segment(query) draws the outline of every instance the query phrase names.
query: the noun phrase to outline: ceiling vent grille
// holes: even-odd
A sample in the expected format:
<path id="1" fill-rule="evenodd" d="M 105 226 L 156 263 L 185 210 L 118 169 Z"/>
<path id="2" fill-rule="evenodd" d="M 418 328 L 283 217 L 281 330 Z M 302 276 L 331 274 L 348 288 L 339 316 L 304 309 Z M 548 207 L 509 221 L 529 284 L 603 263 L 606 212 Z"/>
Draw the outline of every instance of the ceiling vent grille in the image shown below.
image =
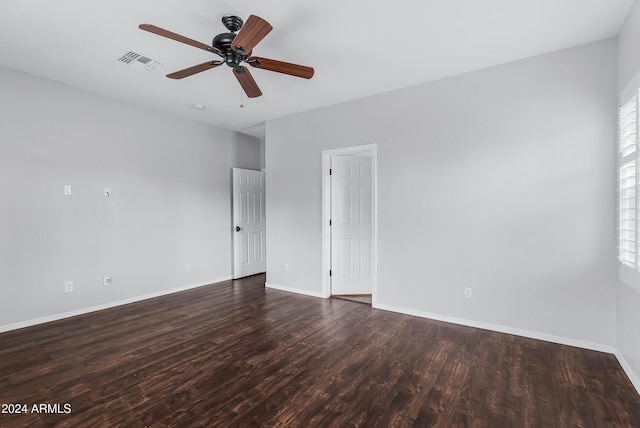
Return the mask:
<path id="1" fill-rule="evenodd" d="M 141 55 L 130 51 L 119 58 L 119 61 L 130 65 L 135 68 L 140 69 L 144 71 L 153 72 L 165 66 L 164 64 Z"/>

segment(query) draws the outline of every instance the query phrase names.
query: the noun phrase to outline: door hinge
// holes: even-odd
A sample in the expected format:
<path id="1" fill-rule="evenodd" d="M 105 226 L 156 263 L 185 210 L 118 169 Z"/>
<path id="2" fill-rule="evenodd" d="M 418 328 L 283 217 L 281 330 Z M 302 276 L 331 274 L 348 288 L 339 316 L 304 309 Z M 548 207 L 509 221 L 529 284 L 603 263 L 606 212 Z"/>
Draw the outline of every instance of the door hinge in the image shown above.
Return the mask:
<path id="1" fill-rule="evenodd" d="M 332 170 L 330 167 L 329 171 L 329 175 L 332 175 Z"/>
<path id="2" fill-rule="evenodd" d="M 330 218 L 329 225 L 332 226 L 332 221 Z"/>
<path id="3" fill-rule="evenodd" d="M 329 276 L 332 276 L 332 270 L 329 271 Z"/>

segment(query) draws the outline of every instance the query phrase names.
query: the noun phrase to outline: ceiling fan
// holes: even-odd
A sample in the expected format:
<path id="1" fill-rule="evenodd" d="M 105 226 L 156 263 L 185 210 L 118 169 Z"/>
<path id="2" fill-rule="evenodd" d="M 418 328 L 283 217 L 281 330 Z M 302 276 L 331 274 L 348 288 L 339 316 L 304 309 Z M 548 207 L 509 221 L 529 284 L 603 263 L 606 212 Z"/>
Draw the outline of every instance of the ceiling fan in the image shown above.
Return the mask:
<path id="1" fill-rule="evenodd" d="M 246 94 L 249 98 L 260 97 L 262 93 L 248 69 L 243 63 L 249 64 L 253 67 L 303 78 L 310 79 L 314 73 L 314 69 L 310 67 L 256 56 L 252 56 L 252 50 L 273 28 L 266 20 L 251 14 L 245 23 L 238 16 L 228 15 L 222 18 L 222 22 L 229 32 L 216 35 L 210 45 L 205 44 L 150 24 L 140 24 L 139 28 L 146 31 L 211 52 L 222 58 L 221 60 L 210 61 L 168 74 L 167 77 L 174 79 L 181 79 L 204 71 L 225 64 L 233 69 L 233 73 Z"/>

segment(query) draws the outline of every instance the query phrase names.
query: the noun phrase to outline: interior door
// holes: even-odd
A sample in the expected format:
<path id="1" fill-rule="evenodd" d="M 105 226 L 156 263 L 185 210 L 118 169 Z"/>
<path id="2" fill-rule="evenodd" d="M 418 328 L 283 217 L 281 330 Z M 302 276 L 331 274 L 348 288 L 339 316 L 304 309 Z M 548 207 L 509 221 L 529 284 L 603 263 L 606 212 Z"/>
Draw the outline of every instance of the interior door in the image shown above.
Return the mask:
<path id="1" fill-rule="evenodd" d="M 331 294 L 371 294 L 373 281 L 372 265 L 373 259 L 372 189 L 373 191 L 372 160 L 370 156 L 339 155 L 331 158 Z"/>
<path id="2" fill-rule="evenodd" d="M 266 231 L 265 210 L 265 173 L 261 171 L 233 168 L 233 178 L 234 262 L 233 278 L 239 278 L 259 273 L 266 272 L 266 264 L 265 251 L 266 247 L 265 236 Z"/>

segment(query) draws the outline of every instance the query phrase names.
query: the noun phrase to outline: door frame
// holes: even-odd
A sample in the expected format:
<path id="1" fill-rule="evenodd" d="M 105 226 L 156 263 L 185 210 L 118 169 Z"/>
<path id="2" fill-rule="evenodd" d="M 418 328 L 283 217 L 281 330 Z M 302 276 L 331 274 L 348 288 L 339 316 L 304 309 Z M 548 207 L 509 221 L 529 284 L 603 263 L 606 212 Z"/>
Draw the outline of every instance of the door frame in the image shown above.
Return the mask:
<path id="1" fill-rule="evenodd" d="M 331 217 L 331 178 L 330 173 L 331 161 L 333 156 L 366 154 L 371 156 L 372 162 L 372 224 L 373 230 L 372 243 L 373 249 L 372 272 L 372 306 L 376 308 L 377 300 L 377 237 L 378 233 L 377 220 L 377 144 L 370 144 L 322 151 L 322 296 L 326 298 L 331 297 L 331 278 L 329 273 L 331 266 L 331 229 L 329 225 L 329 221 Z"/>

